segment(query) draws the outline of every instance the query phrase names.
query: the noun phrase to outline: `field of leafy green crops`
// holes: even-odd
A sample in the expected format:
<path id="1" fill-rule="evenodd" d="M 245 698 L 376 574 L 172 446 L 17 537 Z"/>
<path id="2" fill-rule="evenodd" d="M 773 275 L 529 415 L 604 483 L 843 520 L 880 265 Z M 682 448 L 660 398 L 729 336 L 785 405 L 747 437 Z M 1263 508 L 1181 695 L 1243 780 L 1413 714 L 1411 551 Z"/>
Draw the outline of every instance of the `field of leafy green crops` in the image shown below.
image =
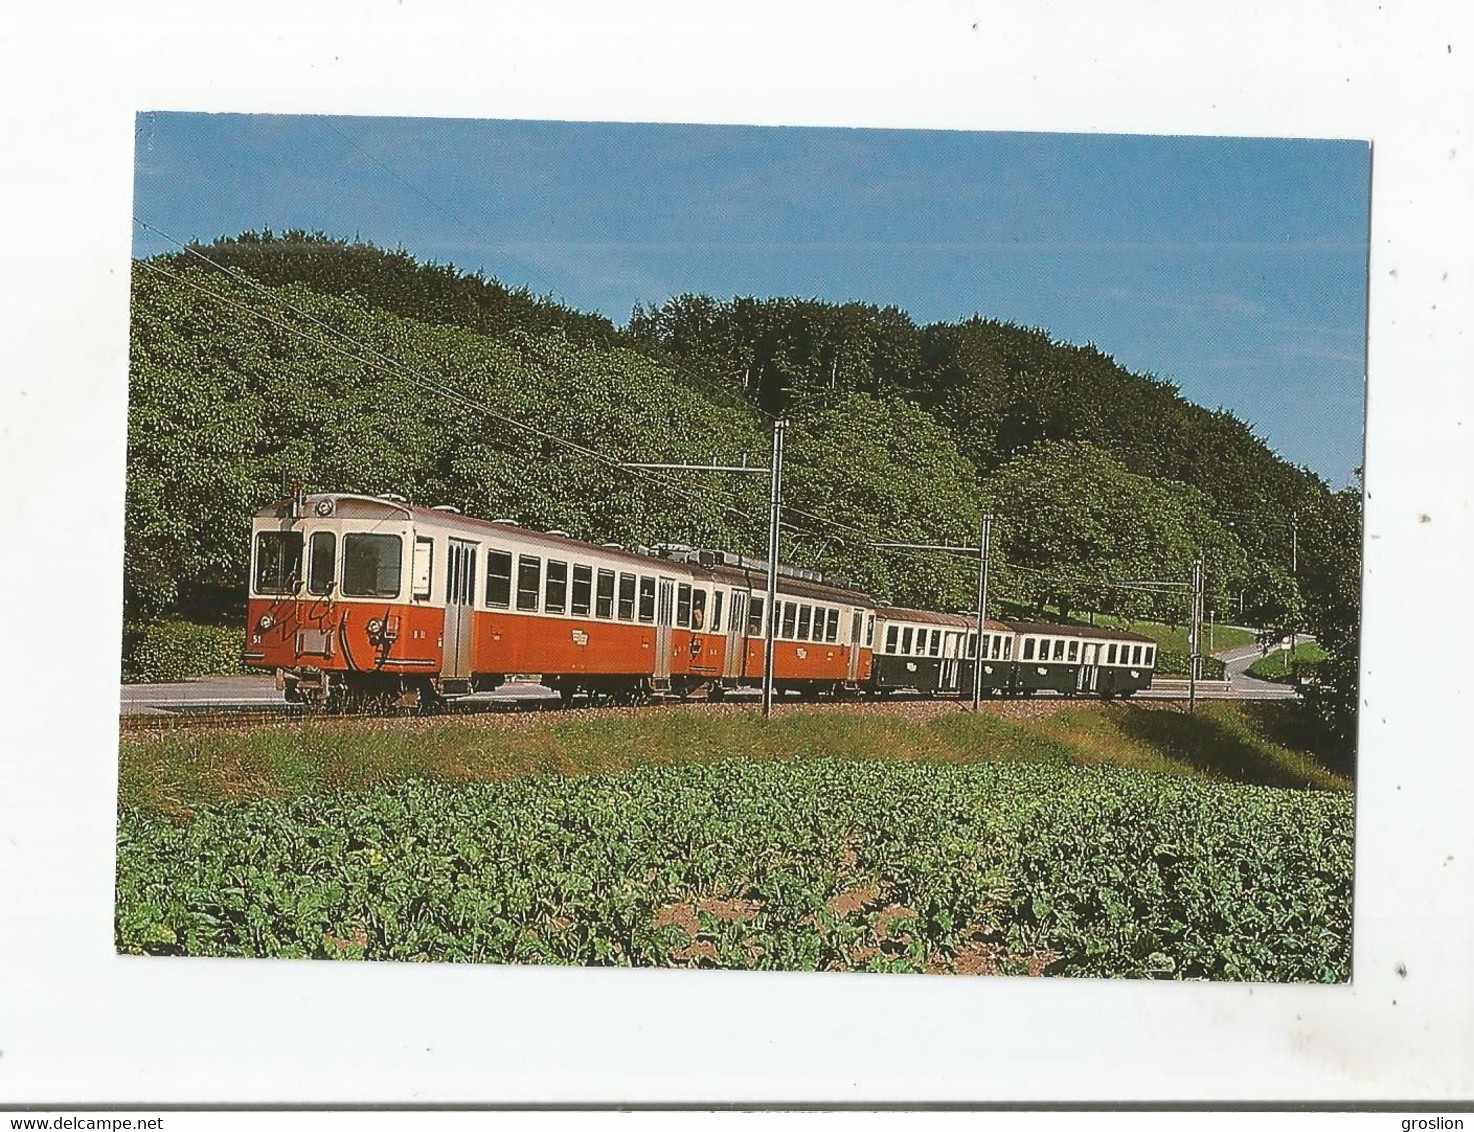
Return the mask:
<path id="1" fill-rule="evenodd" d="M 1007 763 L 960 765 L 819 759 L 765 761 L 733 759 L 571 777 L 542 775 L 460 784 L 414 779 L 354 790 L 201 805 L 186 821 L 133 805 L 119 811 L 117 947 L 134 953 L 793 969 L 990 972 L 1339 982 L 1350 977 L 1352 798 L 1348 793 L 1227 785 L 1132 769 Z"/>

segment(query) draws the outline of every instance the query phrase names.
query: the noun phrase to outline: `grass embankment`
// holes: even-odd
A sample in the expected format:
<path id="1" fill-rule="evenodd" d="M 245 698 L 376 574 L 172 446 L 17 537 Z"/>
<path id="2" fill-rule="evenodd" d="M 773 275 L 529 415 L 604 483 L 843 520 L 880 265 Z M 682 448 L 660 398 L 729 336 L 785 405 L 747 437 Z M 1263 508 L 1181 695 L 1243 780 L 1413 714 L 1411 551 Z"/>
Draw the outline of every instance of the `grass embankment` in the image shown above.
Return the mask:
<path id="1" fill-rule="evenodd" d="M 1136 632 L 1156 640 L 1160 651 L 1187 654 L 1189 650 L 1189 631 L 1187 626 L 1174 626 L 1153 622 L 1129 622 L 1120 618 L 1098 615 L 1095 624 Z M 1223 651 L 1252 643 L 1257 639 L 1254 632 L 1233 626 L 1213 625 L 1210 638 L 1209 626 L 1205 622 L 1202 650 L 1205 656 L 1212 652 Z"/>
<path id="2" fill-rule="evenodd" d="M 163 814 L 184 816 L 200 805 L 297 796 L 345 788 L 359 790 L 421 777 L 446 782 L 498 781 L 535 774 L 581 775 L 746 757 L 767 761 L 824 758 L 963 764 L 983 762 L 1036 762 L 1060 767 L 1106 764 L 1215 781 L 1297 788 L 1350 789 L 1349 778 L 1305 751 L 1293 729 L 1295 706 L 1280 704 L 1206 704 L 1193 716 L 1163 705 L 1079 705 L 1040 701 L 1028 704 L 987 704 L 977 717 L 946 703 L 781 709 L 770 723 L 746 705 L 690 706 L 661 712 L 603 709 L 575 712 L 365 721 L 308 720 L 235 731 L 184 728 L 125 737 L 121 744 L 120 802 Z"/>
<path id="3" fill-rule="evenodd" d="M 1212 705 L 1197 716 L 1134 705 L 1020 705 L 975 717 L 944 704 L 889 710 L 786 709 L 769 726 L 741 707 L 643 714 L 612 711 L 481 719 L 292 724 L 236 733 L 179 731 L 123 741 L 117 939 L 120 950 L 170 953 L 798 968 L 1333 980 L 1349 977 L 1351 801 L 1347 779 L 1289 744 L 1284 705 Z"/>
<path id="4" fill-rule="evenodd" d="M 1278 650 L 1256 660 L 1247 670 L 1248 675 L 1260 679 L 1278 682 L 1293 682 L 1295 671 L 1310 672 L 1328 656 L 1316 641 L 1303 641 L 1298 643 L 1292 653 L 1289 649 Z"/>

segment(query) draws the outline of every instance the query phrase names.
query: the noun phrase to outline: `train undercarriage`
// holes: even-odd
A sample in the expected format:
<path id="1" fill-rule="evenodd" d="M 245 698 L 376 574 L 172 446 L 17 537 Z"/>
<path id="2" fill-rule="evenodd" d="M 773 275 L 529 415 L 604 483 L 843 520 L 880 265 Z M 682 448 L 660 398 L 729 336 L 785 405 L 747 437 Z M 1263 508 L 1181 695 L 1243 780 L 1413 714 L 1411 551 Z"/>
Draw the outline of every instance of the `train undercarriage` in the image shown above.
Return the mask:
<path id="1" fill-rule="evenodd" d="M 495 690 L 509 682 L 506 675 L 481 674 L 460 680 L 436 676 L 332 671 L 306 668 L 277 671 L 277 684 L 288 702 L 331 715 L 432 713 L 468 695 Z M 660 681 L 646 675 L 593 676 L 580 674 L 517 678 L 556 693 L 558 706 L 638 706 L 660 702 L 682 702 L 699 699 L 720 703 L 735 692 L 753 692 L 761 689 L 758 681 L 684 675 Z M 970 688 L 949 689 L 853 683 L 829 680 L 777 680 L 774 688 L 779 697 L 793 696 L 802 702 L 886 699 L 900 693 L 936 699 L 970 697 Z M 1067 698 L 1130 698 L 1136 688 L 1082 689 L 1067 687 L 1055 691 Z M 1033 687 L 984 687 L 983 698 L 1033 698 L 1041 689 Z"/>

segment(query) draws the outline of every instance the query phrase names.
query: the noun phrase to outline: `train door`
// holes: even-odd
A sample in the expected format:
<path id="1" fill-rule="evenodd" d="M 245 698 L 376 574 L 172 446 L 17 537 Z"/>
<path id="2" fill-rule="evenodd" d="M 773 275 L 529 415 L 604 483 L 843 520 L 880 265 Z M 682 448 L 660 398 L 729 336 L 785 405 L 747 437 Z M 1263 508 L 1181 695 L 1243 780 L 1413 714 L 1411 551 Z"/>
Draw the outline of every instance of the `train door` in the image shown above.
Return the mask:
<path id="1" fill-rule="evenodd" d="M 442 677 L 452 679 L 469 679 L 471 674 L 477 549 L 474 543 L 450 539 L 447 560 L 446 605 L 443 638 Z"/>
<path id="2" fill-rule="evenodd" d="M 853 610 L 849 649 L 847 680 L 852 683 L 858 680 L 864 625 L 865 613 L 863 609 L 857 608 Z"/>
<path id="3" fill-rule="evenodd" d="M 730 678 L 737 678 L 742 676 L 744 672 L 746 649 L 746 629 L 749 592 L 742 590 L 733 590 L 731 596 L 731 603 L 727 629 L 723 676 Z"/>
<path id="4" fill-rule="evenodd" d="M 1082 654 L 1082 661 L 1077 673 L 1076 691 L 1085 692 L 1096 692 L 1098 684 L 1098 655 L 1099 645 L 1091 643 L 1084 643 Z"/>
<path id="5" fill-rule="evenodd" d="M 669 680 L 671 673 L 672 645 L 672 631 L 674 607 L 675 581 L 668 578 L 660 578 L 658 582 L 656 620 L 656 653 L 653 677 L 658 680 Z"/>
<path id="6" fill-rule="evenodd" d="M 940 663 L 938 685 L 939 691 L 956 692 L 960 687 L 960 642 L 963 635 L 949 632 L 944 636 L 943 658 Z"/>

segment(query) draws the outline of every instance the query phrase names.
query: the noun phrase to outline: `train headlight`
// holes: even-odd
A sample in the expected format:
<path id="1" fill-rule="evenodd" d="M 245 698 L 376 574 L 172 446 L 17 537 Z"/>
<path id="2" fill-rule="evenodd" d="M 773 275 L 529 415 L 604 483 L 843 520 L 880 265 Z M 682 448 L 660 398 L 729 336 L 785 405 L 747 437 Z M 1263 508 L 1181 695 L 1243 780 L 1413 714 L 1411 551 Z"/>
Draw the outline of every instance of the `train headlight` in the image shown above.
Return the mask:
<path id="1" fill-rule="evenodd" d="M 368 621 L 366 627 L 368 635 L 377 637 L 383 632 L 384 626 L 384 622 L 380 619 L 375 618 Z"/>
<path id="2" fill-rule="evenodd" d="M 270 613 L 264 613 L 258 621 L 258 628 L 263 632 L 269 631 L 275 623 L 274 619 Z"/>
<path id="3" fill-rule="evenodd" d="M 318 501 L 315 507 L 315 511 L 318 516 L 325 518 L 333 514 L 334 504 L 332 499 L 326 498 Z"/>

